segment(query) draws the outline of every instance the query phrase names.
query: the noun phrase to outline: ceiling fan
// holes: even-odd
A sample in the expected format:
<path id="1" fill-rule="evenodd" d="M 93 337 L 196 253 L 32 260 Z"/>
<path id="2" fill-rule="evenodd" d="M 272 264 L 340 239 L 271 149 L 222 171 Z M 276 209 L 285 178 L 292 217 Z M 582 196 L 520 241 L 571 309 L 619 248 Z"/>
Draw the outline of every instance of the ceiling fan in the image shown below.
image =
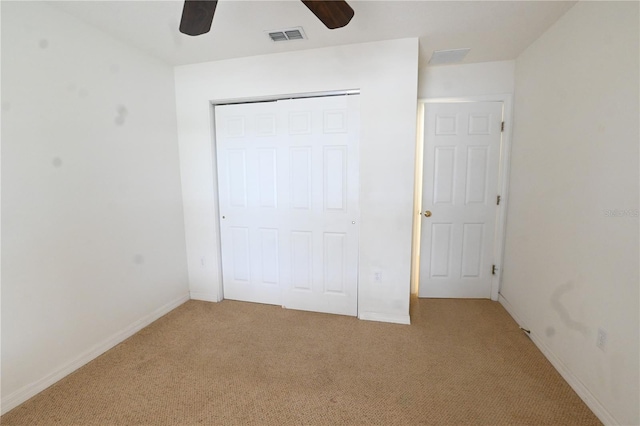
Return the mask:
<path id="1" fill-rule="evenodd" d="M 193 36 L 204 34 L 210 31 L 211 26 L 217 4 L 217 0 L 185 0 L 182 16 L 179 29 L 182 33 Z M 301 0 L 311 11 L 327 28 L 332 29 L 340 28 L 346 26 L 350 21 L 354 15 L 354 10 L 343 0 Z"/>

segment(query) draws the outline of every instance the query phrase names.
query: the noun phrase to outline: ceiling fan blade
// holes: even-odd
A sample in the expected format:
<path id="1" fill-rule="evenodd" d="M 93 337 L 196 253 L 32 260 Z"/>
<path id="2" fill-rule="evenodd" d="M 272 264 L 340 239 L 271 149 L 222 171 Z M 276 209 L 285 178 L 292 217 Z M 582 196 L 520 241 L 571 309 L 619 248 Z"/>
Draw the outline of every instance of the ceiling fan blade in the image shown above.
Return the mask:
<path id="1" fill-rule="evenodd" d="M 211 26 L 217 4 L 217 0 L 185 0 L 182 16 L 179 29 L 182 33 L 193 36 L 204 34 L 210 31 Z"/>
<path id="2" fill-rule="evenodd" d="M 350 21 L 354 15 L 354 10 L 343 0 L 301 0 L 327 28 L 332 29 L 340 28 L 346 26 Z"/>

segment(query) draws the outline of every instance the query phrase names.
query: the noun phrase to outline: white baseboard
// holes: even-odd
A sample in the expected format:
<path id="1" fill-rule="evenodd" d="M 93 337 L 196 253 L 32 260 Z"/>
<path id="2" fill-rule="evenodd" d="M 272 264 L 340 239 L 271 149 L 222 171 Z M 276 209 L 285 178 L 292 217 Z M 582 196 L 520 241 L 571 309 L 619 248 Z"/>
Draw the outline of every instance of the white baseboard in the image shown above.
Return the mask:
<path id="1" fill-rule="evenodd" d="M 410 315 L 398 315 L 386 314 L 371 312 L 363 312 L 358 314 L 358 318 L 361 320 L 375 321 L 409 325 L 410 323 Z"/>
<path id="2" fill-rule="evenodd" d="M 561 359 L 556 356 L 551 350 L 535 332 L 531 329 L 529 336 L 533 342 L 565 380 L 604 425 L 621 425 L 614 417 L 598 400 L 577 376 L 574 375 Z M 503 296 L 499 295 L 499 301 L 505 309 L 514 319 L 521 328 L 529 329 L 527 322 Z"/>
<path id="3" fill-rule="evenodd" d="M 71 361 L 41 379 L 29 384 L 6 396 L 3 396 L 0 403 L 1 407 L 0 413 L 4 414 L 52 385 L 120 343 L 156 320 L 179 306 L 189 300 L 189 295 L 186 294 L 160 307 L 154 311 L 133 323 L 121 331 L 114 334 L 102 342 L 95 345 Z"/>
<path id="4" fill-rule="evenodd" d="M 209 292 L 195 292 L 191 291 L 190 293 L 190 297 L 192 300 L 196 300 L 214 302 L 219 302 L 222 301 L 218 299 L 218 295 L 217 293 Z"/>

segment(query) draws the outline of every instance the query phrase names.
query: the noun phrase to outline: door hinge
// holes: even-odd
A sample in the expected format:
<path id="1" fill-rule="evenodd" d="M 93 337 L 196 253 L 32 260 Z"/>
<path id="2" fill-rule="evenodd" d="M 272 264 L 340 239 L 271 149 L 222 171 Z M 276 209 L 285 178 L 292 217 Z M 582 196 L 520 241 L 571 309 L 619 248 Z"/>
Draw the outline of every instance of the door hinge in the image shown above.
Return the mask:
<path id="1" fill-rule="evenodd" d="M 497 205 L 500 205 L 501 197 L 500 195 L 497 195 Z"/>
<path id="2" fill-rule="evenodd" d="M 492 275 L 496 275 L 497 268 L 495 264 L 493 265 L 492 266 Z"/>
<path id="3" fill-rule="evenodd" d="M 505 124 L 504 120 L 503 122 L 502 120 L 501 127 L 501 132 L 504 132 Z"/>

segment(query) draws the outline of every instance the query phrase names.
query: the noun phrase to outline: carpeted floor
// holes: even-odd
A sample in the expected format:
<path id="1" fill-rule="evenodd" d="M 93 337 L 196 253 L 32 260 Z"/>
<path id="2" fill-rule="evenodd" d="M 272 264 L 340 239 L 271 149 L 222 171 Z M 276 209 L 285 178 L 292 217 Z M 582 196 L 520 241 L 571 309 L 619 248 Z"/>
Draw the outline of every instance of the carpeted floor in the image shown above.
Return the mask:
<path id="1" fill-rule="evenodd" d="M 361 321 L 350 317 L 286 310 L 279 307 L 229 301 L 214 303 L 189 301 L 113 349 L 0 418 L 2 425 L 223 425 L 244 424 L 267 425 L 447 425 L 477 424 L 494 425 L 590 425 L 601 424 L 498 303 L 485 300 L 451 300 L 413 299 L 410 326 Z"/>

